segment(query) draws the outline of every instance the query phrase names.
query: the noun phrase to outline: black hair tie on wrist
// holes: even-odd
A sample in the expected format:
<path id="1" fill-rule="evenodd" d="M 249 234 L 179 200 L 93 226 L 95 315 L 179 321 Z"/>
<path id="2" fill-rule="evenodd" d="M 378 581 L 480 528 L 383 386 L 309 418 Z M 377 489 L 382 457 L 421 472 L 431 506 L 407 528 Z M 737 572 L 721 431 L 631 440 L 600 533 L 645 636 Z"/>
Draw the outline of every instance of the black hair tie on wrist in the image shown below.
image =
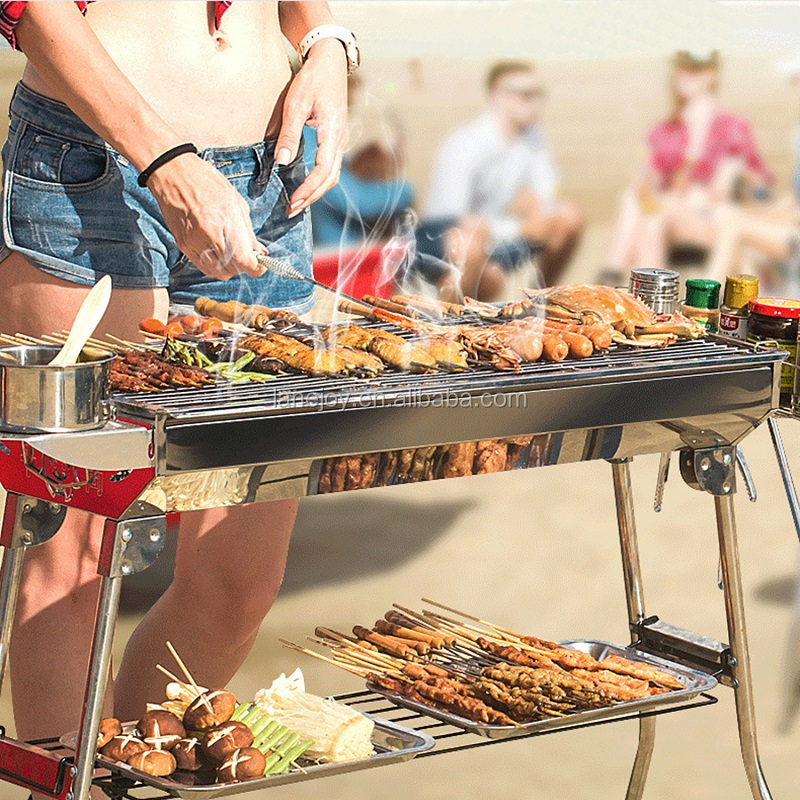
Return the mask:
<path id="1" fill-rule="evenodd" d="M 198 149 L 193 143 L 185 143 L 176 146 L 168 150 L 153 160 L 139 175 L 137 180 L 140 187 L 146 187 L 147 183 L 154 171 L 178 156 L 189 153 L 198 154 Z"/>

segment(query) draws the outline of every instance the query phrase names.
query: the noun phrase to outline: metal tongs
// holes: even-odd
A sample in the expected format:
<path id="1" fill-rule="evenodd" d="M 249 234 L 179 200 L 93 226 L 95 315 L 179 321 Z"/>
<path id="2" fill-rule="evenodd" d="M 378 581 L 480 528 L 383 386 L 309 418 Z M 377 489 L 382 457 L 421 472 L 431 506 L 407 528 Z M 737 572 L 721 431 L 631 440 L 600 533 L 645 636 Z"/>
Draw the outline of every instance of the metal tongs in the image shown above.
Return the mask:
<path id="1" fill-rule="evenodd" d="M 302 273 L 287 261 L 267 255 L 256 253 L 256 259 L 260 266 L 276 275 L 286 278 L 303 282 L 308 282 L 337 296 L 345 298 L 359 305 L 364 305 L 361 301 L 338 289 L 332 287 L 309 276 Z"/>
<path id="2" fill-rule="evenodd" d="M 662 508 L 665 485 L 668 479 L 671 456 L 671 452 L 661 454 L 657 477 L 657 481 L 654 499 L 654 510 L 659 513 Z M 736 462 L 742 477 L 749 500 L 754 503 L 757 499 L 757 491 L 743 452 L 741 445 L 737 445 L 735 449 Z M 719 559 L 717 582 L 719 588 L 723 590 L 722 563 Z"/>

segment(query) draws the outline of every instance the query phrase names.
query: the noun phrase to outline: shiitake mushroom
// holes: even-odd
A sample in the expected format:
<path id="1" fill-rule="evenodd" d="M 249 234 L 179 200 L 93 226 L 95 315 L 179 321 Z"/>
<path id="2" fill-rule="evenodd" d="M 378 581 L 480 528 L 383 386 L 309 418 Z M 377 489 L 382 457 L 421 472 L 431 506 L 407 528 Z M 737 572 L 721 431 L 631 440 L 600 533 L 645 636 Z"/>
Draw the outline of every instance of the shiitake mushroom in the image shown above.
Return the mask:
<path id="1" fill-rule="evenodd" d="M 236 782 L 262 777 L 266 767 L 266 757 L 256 748 L 246 747 L 234 751 L 221 765 L 217 772 L 217 778 L 221 783 Z"/>
<path id="2" fill-rule="evenodd" d="M 136 754 L 129 758 L 127 763 L 133 768 L 153 776 L 160 777 L 165 777 L 171 775 L 176 769 L 176 760 L 170 752 L 162 750 L 146 750 Z"/>
<path id="3" fill-rule="evenodd" d="M 206 731 L 229 721 L 236 708 L 237 702 L 233 694 L 223 689 L 218 689 L 201 694 L 189 705 L 184 714 L 183 723 L 186 729 L 193 731 Z"/>
<path id="4" fill-rule="evenodd" d="M 115 761 L 126 762 L 133 756 L 149 749 L 143 741 L 135 736 L 129 735 L 118 735 L 112 738 L 101 750 L 102 754 L 106 757 Z"/>
<path id="5" fill-rule="evenodd" d="M 101 721 L 98 733 L 97 750 L 105 747 L 113 738 L 122 734 L 122 724 L 117 718 L 106 718 Z"/>
<path id="6" fill-rule="evenodd" d="M 201 744 L 203 755 L 211 762 L 218 765 L 224 762 L 234 751 L 244 748 L 249 748 L 254 739 L 251 729 L 243 723 L 238 721 L 229 721 L 205 733 L 202 739 Z"/>
<path id="7" fill-rule="evenodd" d="M 186 731 L 180 719 L 170 712 L 160 709 L 147 711 L 137 724 L 138 733 L 151 750 L 170 750 L 182 739 L 186 736 Z"/>
<path id="8" fill-rule="evenodd" d="M 179 770 L 193 772 L 199 770 L 204 766 L 201 756 L 200 740 L 196 737 L 187 737 L 178 741 L 171 751 L 176 760 Z"/>

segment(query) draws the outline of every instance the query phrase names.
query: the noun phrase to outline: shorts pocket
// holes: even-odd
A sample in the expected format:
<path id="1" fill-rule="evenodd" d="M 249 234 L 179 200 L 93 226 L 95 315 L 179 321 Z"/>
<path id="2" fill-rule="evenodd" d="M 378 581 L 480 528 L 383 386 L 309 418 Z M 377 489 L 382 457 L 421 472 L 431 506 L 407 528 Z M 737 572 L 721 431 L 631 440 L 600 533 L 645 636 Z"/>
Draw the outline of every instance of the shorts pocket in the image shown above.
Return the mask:
<path id="1" fill-rule="evenodd" d="M 303 158 L 303 148 L 301 145 L 297 157 L 290 164 L 283 166 L 277 166 L 276 171 L 280 180 L 281 188 L 281 199 L 286 207 L 288 206 L 289 200 L 305 179 L 307 175 L 307 170 L 305 162 Z"/>
<path id="2" fill-rule="evenodd" d="M 112 163 L 108 149 L 103 145 L 93 145 L 60 136 L 24 122 L 13 137 L 11 163 L 6 165 L 16 178 L 33 186 L 39 185 L 43 188 L 58 191 L 80 191 L 92 189 L 102 184 L 110 175 Z"/>

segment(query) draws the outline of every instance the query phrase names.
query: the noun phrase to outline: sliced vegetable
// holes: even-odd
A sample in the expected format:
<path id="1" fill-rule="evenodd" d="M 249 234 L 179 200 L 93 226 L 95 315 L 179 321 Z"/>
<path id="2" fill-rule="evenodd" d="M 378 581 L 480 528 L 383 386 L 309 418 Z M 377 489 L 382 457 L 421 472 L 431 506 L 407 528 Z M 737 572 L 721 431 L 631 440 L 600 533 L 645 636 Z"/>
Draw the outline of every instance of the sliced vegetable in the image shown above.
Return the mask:
<path id="1" fill-rule="evenodd" d="M 145 318 L 140 323 L 140 330 L 145 331 L 143 332 L 159 335 L 164 335 L 165 328 L 166 326 L 160 320 L 153 318 Z"/>

